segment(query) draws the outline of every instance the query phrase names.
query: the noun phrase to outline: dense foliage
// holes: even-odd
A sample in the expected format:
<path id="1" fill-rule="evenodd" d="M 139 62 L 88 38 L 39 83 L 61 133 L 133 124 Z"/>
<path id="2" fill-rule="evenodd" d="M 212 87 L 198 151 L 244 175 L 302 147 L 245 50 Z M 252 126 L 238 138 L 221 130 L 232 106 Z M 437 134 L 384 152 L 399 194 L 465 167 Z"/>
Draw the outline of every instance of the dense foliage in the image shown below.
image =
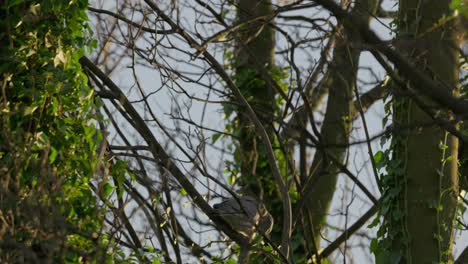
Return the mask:
<path id="1" fill-rule="evenodd" d="M 88 29 L 86 10 L 88 4 L 87 0 L 69 1 L 15 1 L 4 2 L 1 7 L 0 34 L 1 115 L 0 153 L 2 182 L 0 193 L 1 197 L 0 261 L 10 262 L 25 261 L 29 263 L 53 259 L 58 262 L 75 263 L 96 257 L 103 239 L 99 234 L 102 226 L 102 215 L 89 184 L 98 167 L 97 143 L 101 137 L 93 122 L 93 92 L 87 85 L 87 80 L 78 61 L 83 54 L 88 43 L 86 36 Z"/>

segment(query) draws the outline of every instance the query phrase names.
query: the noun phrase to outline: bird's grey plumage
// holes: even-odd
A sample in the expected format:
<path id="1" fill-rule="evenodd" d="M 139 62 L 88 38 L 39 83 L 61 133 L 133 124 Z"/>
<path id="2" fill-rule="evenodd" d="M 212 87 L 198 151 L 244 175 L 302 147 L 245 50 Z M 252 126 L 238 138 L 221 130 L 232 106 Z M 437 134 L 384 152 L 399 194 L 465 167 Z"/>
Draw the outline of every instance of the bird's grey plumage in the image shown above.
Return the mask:
<path id="1" fill-rule="evenodd" d="M 213 206 L 216 212 L 221 216 L 236 230 L 247 237 L 251 237 L 256 229 L 262 233 L 267 235 L 271 232 L 273 225 L 273 218 L 266 209 L 264 205 L 255 198 L 251 196 L 246 196 L 242 197 L 239 197 L 239 199 L 231 198 Z"/>

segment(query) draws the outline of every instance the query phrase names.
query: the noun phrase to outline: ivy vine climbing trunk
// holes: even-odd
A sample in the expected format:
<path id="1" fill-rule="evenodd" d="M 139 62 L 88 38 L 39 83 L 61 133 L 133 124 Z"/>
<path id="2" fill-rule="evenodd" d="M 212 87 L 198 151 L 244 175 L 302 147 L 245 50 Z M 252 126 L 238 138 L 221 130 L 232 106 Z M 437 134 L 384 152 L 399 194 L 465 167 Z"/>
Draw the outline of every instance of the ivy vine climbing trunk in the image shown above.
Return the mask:
<path id="1" fill-rule="evenodd" d="M 393 157 L 387 169 L 388 175 L 384 182 L 384 203 L 381 210 L 385 216 L 384 230 L 386 238 L 385 243 L 380 244 L 381 253 L 376 259 L 383 264 L 390 257 L 398 263 L 452 263 L 453 225 L 457 206 L 458 184 L 457 152 L 458 140 L 436 125 L 433 120 L 427 113 L 427 109 L 438 109 L 436 104 L 418 94 L 401 93 L 397 86 L 393 97 L 394 121 L 395 127 L 411 127 L 393 135 L 392 142 Z M 456 47 L 456 32 L 452 21 L 446 19 L 451 13 L 449 6 L 451 1 L 441 1 L 400 0 L 399 4 L 397 49 L 442 87 L 455 93 L 458 77 L 458 51 Z M 418 84 L 406 84 L 410 89 Z"/>
<path id="2" fill-rule="evenodd" d="M 273 11 L 271 0 L 238 0 L 238 23 L 243 23 L 237 39 L 234 62 L 235 70 L 234 80 L 245 97 L 263 123 L 271 141 L 273 142 L 274 134 L 272 120 L 276 106 L 275 99 L 275 93 L 271 86 L 262 78 L 261 69 L 269 71 L 274 67 L 275 29 L 269 25 Z M 240 168 L 240 175 L 239 182 L 244 192 L 254 193 L 266 201 L 267 206 L 275 219 L 275 223 L 281 222 L 282 212 L 277 208 L 281 208 L 281 202 L 275 192 L 275 185 L 264 147 L 259 136 L 255 132 L 254 126 L 242 109 L 237 109 L 237 117 L 233 122 L 234 133 L 239 134 L 239 140 L 235 153 L 236 162 Z M 279 239 L 281 235 L 281 228 L 275 228 L 271 237 Z"/>
<path id="3" fill-rule="evenodd" d="M 240 0 L 238 6 L 238 18 L 241 23 L 257 17 L 263 17 L 253 22 L 244 24 L 237 42 L 235 64 L 236 74 L 235 79 L 239 88 L 264 123 L 270 137 L 272 139 L 273 133 L 270 121 L 275 107 L 275 92 L 262 78 L 258 68 L 263 67 L 270 69 L 274 64 L 275 32 L 273 28 L 268 25 L 268 15 L 272 15 L 273 9 L 270 0 Z M 241 184 L 252 192 L 259 193 L 262 184 L 271 174 L 261 143 L 251 122 L 240 108 L 238 112 L 237 127 L 240 137 L 239 147 L 237 151 L 241 168 Z"/>

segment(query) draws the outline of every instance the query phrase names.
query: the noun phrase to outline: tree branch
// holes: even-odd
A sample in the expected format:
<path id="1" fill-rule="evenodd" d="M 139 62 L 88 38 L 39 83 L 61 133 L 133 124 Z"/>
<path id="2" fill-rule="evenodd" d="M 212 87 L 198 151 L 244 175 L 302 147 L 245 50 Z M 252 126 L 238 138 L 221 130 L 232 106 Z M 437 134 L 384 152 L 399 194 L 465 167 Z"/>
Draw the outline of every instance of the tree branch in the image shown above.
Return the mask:
<path id="1" fill-rule="evenodd" d="M 245 243 L 245 238 L 231 227 L 223 218 L 219 216 L 196 189 L 183 172 L 174 164 L 172 160 L 155 138 L 150 129 L 146 125 L 144 121 L 117 85 L 95 65 L 86 57 L 81 57 L 80 63 L 98 77 L 110 90 L 119 101 L 127 113 L 134 121 L 132 124 L 147 143 L 150 150 L 158 165 L 164 168 L 172 174 L 191 197 L 196 205 L 218 226 L 232 239 L 238 243 L 241 244 Z"/>
<path id="2" fill-rule="evenodd" d="M 422 94 L 428 97 L 441 106 L 451 110 L 463 120 L 468 117 L 468 101 L 453 96 L 450 92 L 453 89 L 445 89 L 441 87 L 448 85 L 433 80 L 419 69 L 405 57 L 379 38 L 369 27 L 366 22 L 356 15 L 348 13 L 339 6 L 330 0 L 314 0 L 330 12 L 345 25 L 350 25 L 358 31 L 363 41 L 374 49 L 373 54 L 377 51 L 383 54 L 388 60 L 392 62 L 405 78 L 413 83 L 416 90 Z"/>
<path id="3" fill-rule="evenodd" d="M 219 76 L 225 81 L 227 85 L 239 102 L 246 108 L 248 116 L 251 120 L 260 136 L 265 147 L 268 161 L 273 175 L 282 197 L 284 214 L 283 218 L 282 245 L 281 249 L 287 258 L 289 255 L 289 242 L 292 231 L 292 215 L 291 204 L 287 187 L 283 181 L 281 174 L 277 165 L 272 146 L 267 133 L 261 122 L 248 102 L 244 97 L 236 85 L 216 59 L 201 45 L 180 27 L 157 6 L 153 1 L 145 0 L 145 1 L 151 8 L 183 38 L 184 38 L 191 47 L 195 49 L 204 56 L 206 61 L 210 64 Z"/>

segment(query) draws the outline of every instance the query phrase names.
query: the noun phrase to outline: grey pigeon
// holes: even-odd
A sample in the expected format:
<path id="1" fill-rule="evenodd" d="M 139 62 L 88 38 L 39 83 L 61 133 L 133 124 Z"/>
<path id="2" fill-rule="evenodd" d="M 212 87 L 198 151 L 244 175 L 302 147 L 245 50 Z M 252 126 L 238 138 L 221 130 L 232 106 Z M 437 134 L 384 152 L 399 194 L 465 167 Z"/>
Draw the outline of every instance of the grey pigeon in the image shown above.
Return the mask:
<path id="1" fill-rule="evenodd" d="M 245 236 L 251 238 L 253 235 L 256 229 L 267 236 L 270 233 L 273 227 L 273 219 L 270 213 L 266 210 L 265 206 L 252 196 L 238 197 L 242 205 L 241 207 L 237 199 L 233 198 L 227 199 L 220 203 L 214 205 L 213 207 L 217 213 L 227 221 L 232 227 L 234 229 Z"/>

